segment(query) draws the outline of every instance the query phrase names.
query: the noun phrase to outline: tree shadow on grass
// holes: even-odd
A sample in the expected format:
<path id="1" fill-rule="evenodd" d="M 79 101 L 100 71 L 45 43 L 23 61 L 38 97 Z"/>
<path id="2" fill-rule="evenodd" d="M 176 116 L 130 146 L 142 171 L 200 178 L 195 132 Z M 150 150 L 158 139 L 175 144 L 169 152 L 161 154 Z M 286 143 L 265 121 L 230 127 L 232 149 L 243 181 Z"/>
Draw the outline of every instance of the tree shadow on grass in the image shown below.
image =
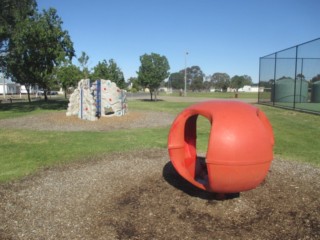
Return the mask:
<path id="1" fill-rule="evenodd" d="M 30 102 L 14 102 L 10 103 L 0 104 L 0 111 L 24 112 L 31 112 L 37 110 L 66 110 L 68 105 L 68 101 L 64 99 L 56 99 L 52 100 L 47 100 L 49 101 L 39 100 Z"/>
<path id="2" fill-rule="evenodd" d="M 139 99 L 140 101 L 147 102 L 161 102 L 165 100 L 162 99 L 153 100 L 155 99 L 151 100 L 149 97 L 149 99 Z"/>
<path id="3" fill-rule="evenodd" d="M 176 188 L 193 197 L 196 197 L 210 201 L 213 200 L 227 200 L 237 198 L 240 196 L 239 193 L 226 194 L 224 199 L 221 198 L 221 194 L 205 191 L 201 189 L 196 187 L 190 183 L 180 176 L 178 172 L 175 169 L 171 162 L 167 162 L 163 169 L 163 176 L 166 181 L 171 185 Z"/>

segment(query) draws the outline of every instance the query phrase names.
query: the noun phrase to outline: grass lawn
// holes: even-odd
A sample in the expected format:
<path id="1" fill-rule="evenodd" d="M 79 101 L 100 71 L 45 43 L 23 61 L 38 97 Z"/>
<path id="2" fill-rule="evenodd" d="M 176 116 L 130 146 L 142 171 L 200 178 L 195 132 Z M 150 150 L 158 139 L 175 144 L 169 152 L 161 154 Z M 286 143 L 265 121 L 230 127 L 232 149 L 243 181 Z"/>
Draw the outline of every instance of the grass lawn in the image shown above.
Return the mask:
<path id="1" fill-rule="evenodd" d="M 86 160 L 97 155 L 120 151 L 128 151 L 146 148 L 167 148 L 167 137 L 170 126 L 164 127 L 139 129 L 121 130 L 109 132 L 63 132 L 5 129 L 0 126 L 0 149 L 1 153 L 0 164 L 0 182 L 4 182 L 22 177 L 35 171 L 40 168 L 64 163 L 74 161 Z M 276 141 L 274 151 L 277 158 L 307 162 L 320 166 L 320 123 L 319 125 L 320 117 L 313 115 L 265 106 L 258 105 L 267 115 L 273 127 Z M 52 100 L 47 103 L 43 102 L 0 104 L 0 119 L 20 117 L 26 115 L 52 111 L 65 111 L 67 104 L 66 100 Z M 129 109 L 160 111 L 177 114 L 192 103 L 183 103 L 159 101 L 158 102 L 138 101 L 129 101 Z M 207 148 L 208 133 L 210 129 L 210 124 L 205 118 L 200 117 L 197 129 L 198 133 L 197 143 L 199 152 L 205 152 Z"/>
<path id="2" fill-rule="evenodd" d="M 320 112 L 320 103 L 296 103 L 295 106 L 296 110 L 297 109 L 316 112 Z M 284 107 L 293 108 L 294 104 L 293 103 L 281 102 L 275 102 L 275 106 Z"/>
<path id="3" fill-rule="evenodd" d="M 235 98 L 235 93 L 233 92 L 187 92 L 187 97 L 195 97 L 214 98 L 223 98 L 221 99 Z M 237 93 L 239 99 L 243 98 L 252 99 L 258 99 L 258 93 L 240 92 Z M 160 96 L 164 95 L 173 96 L 179 96 L 179 92 L 175 92 L 171 94 L 160 93 Z"/>
<path id="4" fill-rule="evenodd" d="M 320 166 L 320 116 L 288 110 L 259 105 L 258 105 L 267 115 L 273 127 L 276 143 L 275 142 L 274 152 L 276 156 L 284 159 L 301 161 L 311 163 Z"/>
<path id="5" fill-rule="evenodd" d="M 11 118 L 28 115 L 52 111 L 64 110 L 66 111 L 68 103 L 65 99 L 58 99 L 54 100 L 51 100 L 47 102 L 43 101 L 44 100 L 39 101 L 27 102 L 15 102 L 11 104 L 0 104 L 0 119 Z"/>
<path id="6" fill-rule="evenodd" d="M 165 143 L 167 129 L 156 128 L 152 129 L 143 129 L 123 130 L 111 132 L 61 132 L 41 131 L 19 130 L 8 130 L 0 129 L 0 138 L 6 141 L 0 141 L 1 157 L 0 163 L 1 167 L 0 174 L 0 181 L 4 181 L 14 179 L 33 172 L 41 167 L 51 166 L 57 164 L 62 164 L 70 161 L 88 159 L 100 154 L 131 150 L 145 148 L 166 148 L 166 141 Z"/>

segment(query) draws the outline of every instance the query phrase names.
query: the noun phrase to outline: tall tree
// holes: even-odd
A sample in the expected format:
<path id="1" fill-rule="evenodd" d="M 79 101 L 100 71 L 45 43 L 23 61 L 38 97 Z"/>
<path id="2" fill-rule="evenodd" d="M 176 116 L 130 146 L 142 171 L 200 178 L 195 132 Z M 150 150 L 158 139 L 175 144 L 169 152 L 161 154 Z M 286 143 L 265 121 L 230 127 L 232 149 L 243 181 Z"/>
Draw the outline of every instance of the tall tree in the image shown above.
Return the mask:
<path id="1" fill-rule="evenodd" d="M 320 74 L 319 74 L 315 76 L 311 79 L 311 82 L 314 83 L 318 81 L 320 81 Z"/>
<path id="2" fill-rule="evenodd" d="M 173 89 L 184 89 L 184 74 L 180 72 L 174 72 L 176 73 L 172 73 L 169 78 L 168 81 Z"/>
<path id="3" fill-rule="evenodd" d="M 97 65 L 93 68 L 93 74 L 92 72 L 91 77 L 93 80 L 100 79 L 109 79 L 109 75 L 108 62 L 105 60 L 104 59 L 101 63 L 100 60 Z"/>
<path id="4" fill-rule="evenodd" d="M 157 100 L 157 91 L 161 84 L 169 75 L 169 71 L 170 67 L 168 61 L 166 57 L 155 53 L 150 53 L 152 54 L 145 54 L 141 56 L 140 55 L 140 60 L 141 64 L 137 73 L 138 74 L 138 78 L 140 85 L 146 88 L 149 88 L 151 100 L 153 100 L 153 93 L 155 96 L 155 100 Z"/>
<path id="5" fill-rule="evenodd" d="M 8 70 L 14 81 L 24 85 L 28 88 L 28 86 L 33 86 L 37 85 L 45 90 L 45 100 L 47 100 L 47 91 L 50 89 L 54 67 L 62 63 L 67 59 L 71 60 L 74 54 L 73 44 L 67 31 L 62 30 L 62 21 L 55 9 L 51 8 L 48 10 L 43 10 L 43 13 L 36 13 L 32 16 L 17 24 L 16 29 L 12 36 L 9 46 L 8 63 Z M 28 93 L 28 98 L 31 102 L 29 91 Z"/>
<path id="6" fill-rule="evenodd" d="M 125 88 L 125 82 L 124 75 L 120 68 L 118 67 L 116 62 L 112 59 L 111 60 L 110 58 L 108 67 L 109 71 L 109 79 L 115 82 L 119 88 Z"/>
<path id="7" fill-rule="evenodd" d="M 108 63 L 106 60 L 101 61 L 103 62 L 98 62 L 98 64 L 94 67 L 92 75 L 93 80 L 94 79 L 100 79 L 98 78 L 104 79 L 108 79 L 116 83 L 119 88 L 125 88 L 125 82 L 123 73 L 119 67 L 118 67 L 116 62 L 112 59 L 110 59 Z"/>
<path id="8" fill-rule="evenodd" d="M 31 16 L 35 13 L 37 4 L 35 0 L 1 0 L 0 3 L 0 66 L 2 71 L 4 71 L 6 66 L 6 57 L 8 53 L 8 49 L 12 34 L 16 31 L 16 25 L 22 21 L 24 21 L 27 17 Z"/>
<path id="9" fill-rule="evenodd" d="M 246 75 L 243 75 L 241 76 L 236 75 L 231 78 L 230 87 L 235 88 L 237 92 L 239 88 L 241 88 L 245 85 L 250 85 L 252 84 L 252 80 L 250 76 Z"/>
<path id="10" fill-rule="evenodd" d="M 186 69 L 186 78 L 187 86 L 194 91 L 196 90 L 200 90 L 202 87 L 203 82 L 204 74 L 199 66 L 191 66 Z M 185 69 L 181 70 L 180 69 L 180 73 L 184 75 L 185 73 Z"/>
<path id="11" fill-rule="evenodd" d="M 217 89 L 221 89 L 225 92 L 229 86 L 230 84 L 230 76 L 226 73 L 221 73 L 217 72 L 212 75 L 210 80 L 212 84 L 213 87 Z"/>
<path id="12" fill-rule="evenodd" d="M 203 77 L 199 76 L 195 76 L 197 77 L 194 77 L 191 83 L 190 87 L 192 91 L 199 91 L 203 89 L 204 88 L 203 83 Z"/>
<path id="13" fill-rule="evenodd" d="M 79 65 L 80 63 L 82 74 L 83 72 L 83 76 L 85 79 L 89 78 L 90 72 L 88 68 L 88 66 L 89 56 L 83 51 L 82 50 L 81 55 L 78 59 Z"/>
<path id="14" fill-rule="evenodd" d="M 142 88 L 139 83 L 138 79 L 136 77 L 132 77 L 128 79 L 128 86 L 131 86 L 131 91 L 133 92 L 140 91 Z"/>
<path id="15" fill-rule="evenodd" d="M 69 62 L 70 63 L 66 63 L 63 65 L 58 67 L 56 73 L 57 71 L 57 76 L 60 86 L 62 86 L 63 89 L 65 94 L 65 98 L 67 98 L 67 92 L 69 87 L 76 87 L 77 83 L 81 78 L 82 72 L 81 74 L 81 70 L 78 67 L 74 65 Z"/>
<path id="16" fill-rule="evenodd" d="M 212 86 L 211 82 L 209 81 L 204 81 L 203 84 L 203 89 L 206 91 L 210 91 L 210 89 Z"/>

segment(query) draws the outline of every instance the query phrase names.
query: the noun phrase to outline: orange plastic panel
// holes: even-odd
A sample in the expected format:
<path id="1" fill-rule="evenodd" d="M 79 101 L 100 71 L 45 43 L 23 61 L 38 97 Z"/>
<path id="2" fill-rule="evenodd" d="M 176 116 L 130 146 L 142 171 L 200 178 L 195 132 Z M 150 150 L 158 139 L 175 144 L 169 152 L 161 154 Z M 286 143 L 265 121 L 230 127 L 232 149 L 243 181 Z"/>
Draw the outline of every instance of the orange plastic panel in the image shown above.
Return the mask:
<path id="1" fill-rule="evenodd" d="M 235 193 L 252 189 L 256 187 L 263 181 L 267 174 L 273 157 L 273 151 L 274 139 L 271 125 L 263 112 L 252 105 L 236 101 L 208 101 L 192 105 L 179 114 L 173 123 L 168 138 L 168 149 L 170 158 L 173 165 L 179 174 L 188 181 L 199 188 L 212 192 L 221 193 Z M 209 137 L 208 149 L 205 160 L 197 157 L 196 148 L 196 125 L 198 114 L 206 117 L 211 123 L 211 129 Z"/>

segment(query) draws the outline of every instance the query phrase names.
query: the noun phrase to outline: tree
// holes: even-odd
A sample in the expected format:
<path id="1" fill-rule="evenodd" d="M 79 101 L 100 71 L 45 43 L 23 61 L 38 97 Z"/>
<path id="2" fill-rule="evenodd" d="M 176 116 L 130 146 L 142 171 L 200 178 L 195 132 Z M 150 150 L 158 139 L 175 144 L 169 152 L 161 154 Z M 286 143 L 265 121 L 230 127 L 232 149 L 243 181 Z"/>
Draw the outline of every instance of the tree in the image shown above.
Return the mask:
<path id="1" fill-rule="evenodd" d="M 265 81 L 260 81 L 259 83 L 259 87 L 270 88 L 271 88 L 271 87 L 273 84 L 274 80 L 272 79 L 273 80 Z"/>
<path id="2" fill-rule="evenodd" d="M 67 31 L 62 30 L 62 21 L 55 9 L 51 8 L 47 11 L 43 9 L 43 13 L 36 13 L 32 16 L 17 24 L 16 29 L 12 35 L 9 45 L 9 53 L 7 57 L 8 61 L 8 70 L 14 81 L 27 86 L 26 87 L 28 92 L 28 86 L 34 86 L 36 85 L 44 89 L 45 96 L 45 100 L 47 100 L 47 91 L 50 90 L 51 83 L 54 78 L 53 73 L 54 67 L 59 65 L 67 59 L 71 60 L 74 54 L 73 44 Z M 28 98 L 31 102 L 29 91 L 28 93 Z"/>
<path id="3" fill-rule="evenodd" d="M 305 76 L 303 74 L 299 73 L 298 75 L 297 73 L 296 79 L 298 80 L 302 80 L 300 81 L 305 80 Z"/>
<path id="4" fill-rule="evenodd" d="M 132 77 L 128 79 L 128 86 L 132 85 L 131 86 L 131 91 L 133 92 L 140 91 L 142 88 L 139 83 L 138 78 L 134 77 Z"/>
<path id="5" fill-rule="evenodd" d="M 319 74 L 315 76 L 311 79 L 311 82 L 314 83 L 318 81 L 320 81 L 320 74 Z"/>
<path id="6" fill-rule="evenodd" d="M 2 71 L 6 68 L 7 62 L 6 57 L 8 53 L 8 49 L 12 34 L 16 31 L 16 25 L 20 22 L 25 20 L 26 18 L 31 16 L 35 13 L 37 4 L 35 0 L 1 0 L 0 3 L 0 61 L 0 66 Z"/>
<path id="7" fill-rule="evenodd" d="M 109 73 L 109 79 L 116 83 L 119 88 L 125 88 L 125 82 L 124 75 L 120 68 L 117 66 L 116 62 L 112 59 L 110 59 L 109 62 L 109 67 L 108 65 Z"/>
<path id="8" fill-rule="evenodd" d="M 199 91 L 203 89 L 204 88 L 203 85 L 203 77 L 198 76 L 194 78 L 191 83 L 190 87 L 192 91 Z"/>
<path id="9" fill-rule="evenodd" d="M 217 89 L 221 89 L 225 92 L 229 86 L 230 84 L 230 77 L 229 75 L 225 73 L 221 73 L 217 72 L 212 75 L 210 80 L 212 84 L 213 87 Z"/>
<path id="10" fill-rule="evenodd" d="M 174 72 L 176 73 L 172 73 L 169 78 L 168 81 L 173 89 L 184 89 L 184 74 L 180 72 Z"/>
<path id="11" fill-rule="evenodd" d="M 90 73 L 88 68 L 88 64 L 89 56 L 83 51 L 82 50 L 81 55 L 78 59 L 79 65 L 80 63 L 82 73 L 84 78 L 86 79 L 89 78 Z"/>
<path id="12" fill-rule="evenodd" d="M 250 76 L 246 75 L 241 76 L 235 75 L 235 76 L 231 78 L 230 87 L 235 88 L 237 92 L 238 90 L 238 89 L 243 87 L 245 85 L 250 85 L 252 84 L 252 80 Z"/>
<path id="13" fill-rule="evenodd" d="M 198 66 L 192 66 L 186 69 L 186 74 L 187 88 L 189 85 L 189 88 L 193 91 L 197 90 L 201 90 L 202 88 L 203 81 L 204 75 L 200 67 Z M 185 74 L 185 69 L 179 71 L 179 73 L 183 74 L 183 77 Z"/>
<path id="14" fill-rule="evenodd" d="M 81 78 L 82 73 L 80 69 L 76 66 L 70 63 L 67 63 L 57 68 L 57 77 L 61 86 L 63 89 L 65 93 L 65 98 L 67 98 L 67 91 L 69 87 L 74 87 L 78 84 L 77 83 Z"/>
<path id="15" fill-rule="evenodd" d="M 212 86 L 211 82 L 209 81 L 204 81 L 203 84 L 203 89 L 206 91 L 210 91 L 210 89 Z"/>
<path id="16" fill-rule="evenodd" d="M 139 69 L 138 73 L 137 71 L 139 84 L 145 88 L 149 88 L 151 100 L 153 100 L 153 93 L 155 96 L 155 100 L 157 100 L 157 90 L 160 86 L 163 81 L 169 76 L 169 71 L 170 67 L 167 58 L 164 56 L 159 56 L 161 55 L 154 53 L 149 54 L 151 55 L 145 54 L 141 56 L 140 57 L 141 67 L 140 65 Z"/>
<path id="17" fill-rule="evenodd" d="M 109 73 L 108 64 L 106 60 L 104 60 L 101 62 L 99 61 L 97 65 L 93 68 L 93 74 L 92 72 L 91 77 L 93 80 L 100 79 L 109 79 Z"/>
<path id="18" fill-rule="evenodd" d="M 107 79 L 112 81 L 116 83 L 119 88 L 125 88 L 125 82 L 123 73 L 116 63 L 113 59 L 110 59 L 108 63 L 106 60 L 101 61 L 103 62 L 98 62 L 98 64 L 94 67 L 92 77 L 94 79 Z"/>

